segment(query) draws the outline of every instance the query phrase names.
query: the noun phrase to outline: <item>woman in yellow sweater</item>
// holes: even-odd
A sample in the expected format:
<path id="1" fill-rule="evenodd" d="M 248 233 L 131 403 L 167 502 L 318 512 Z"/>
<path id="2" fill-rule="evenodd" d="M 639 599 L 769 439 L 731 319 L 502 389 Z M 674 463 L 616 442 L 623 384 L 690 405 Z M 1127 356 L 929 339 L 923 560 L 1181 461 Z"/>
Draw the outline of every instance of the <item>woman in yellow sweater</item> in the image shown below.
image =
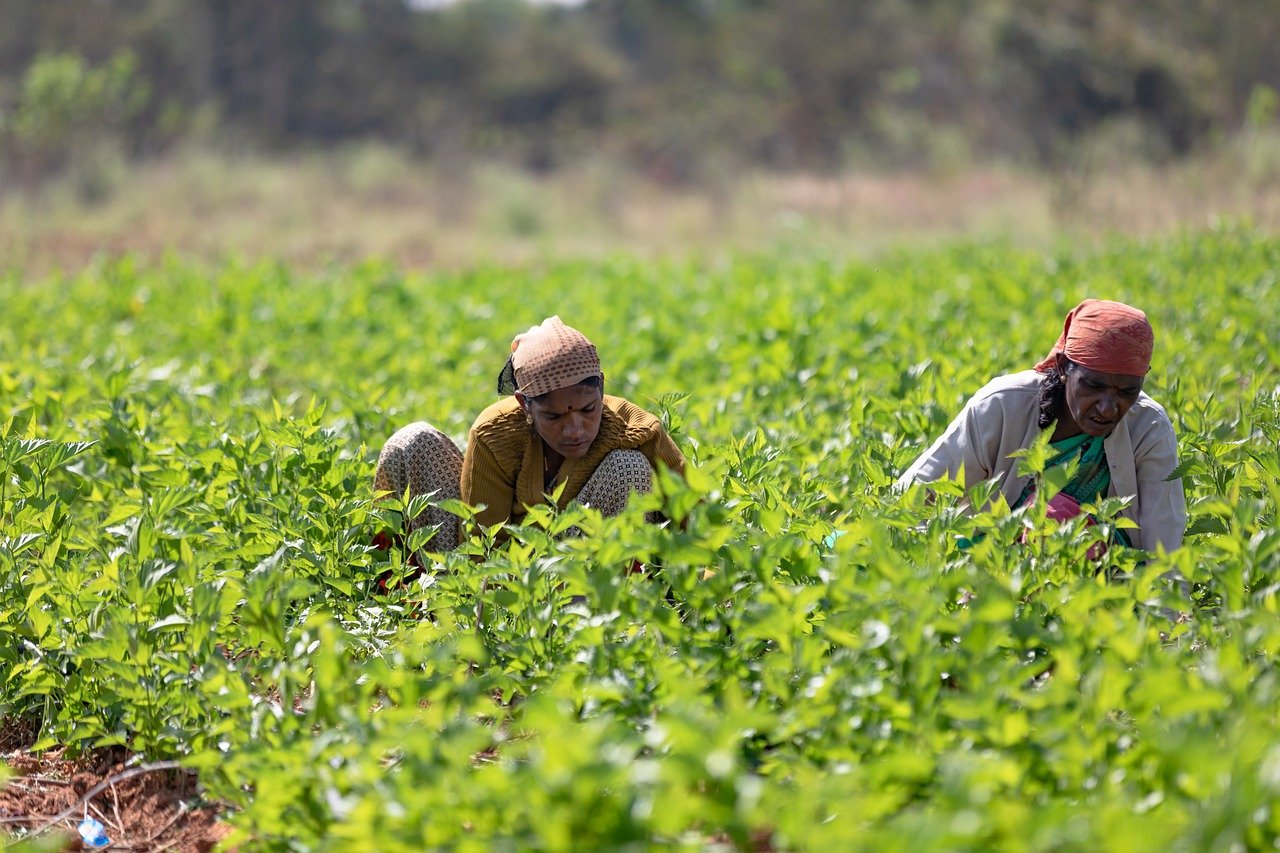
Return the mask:
<path id="1" fill-rule="evenodd" d="M 652 491 L 652 473 L 660 463 L 683 475 L 684 458 L 657 418 L 624 399 L 604 394 L 604 376 L 595 346 L 582 334 L 553 316 L 514 339 L 510 357 L 499 378 L 498 389 L 506 397 L 484 410 L 474 423 L 464 455 L 446 435 L 425 422 L 412 423 L 393 434 L 378 459 L 374 490 L 399 495 L 431 495 L 437 500 L 454 497 L 481 509 L 475 519 L 482 526 L 521 521 L 530 506 L 543 503 L 563 484 L 558 503 L 561 509 L 574 500 L 611 516 L 622 511 L 630 494 Z M 458 519 L 442 510 L 432 507 L 408 523 L 408 533 L 426 525 L 437 528 L 431 550 L 450 550 L 460 542 Z"/>

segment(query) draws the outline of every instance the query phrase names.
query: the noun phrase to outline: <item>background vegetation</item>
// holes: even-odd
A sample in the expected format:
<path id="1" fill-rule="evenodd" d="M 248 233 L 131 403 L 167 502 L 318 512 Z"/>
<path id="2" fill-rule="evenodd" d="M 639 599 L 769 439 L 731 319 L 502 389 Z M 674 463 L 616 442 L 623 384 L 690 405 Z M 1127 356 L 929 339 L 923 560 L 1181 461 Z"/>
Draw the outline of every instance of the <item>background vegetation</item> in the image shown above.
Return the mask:
<path id="1" fill-rule="evenodd" d="M 498 0 L 437 4 L 392 0 L 261 3 L 166 0 L 84 4 L 62 0 L 5 0 L 5 34 L 0 41 L 0 93 L 10 145 L 28 158 L 18 174 L 58 164 L 49 142 L 70 143 L 84 132 L 113 131 L 129 154 L 153 154 L 197 133 L 258 141 L 281 149 L 377 137 L 432 156 L 498 155 L 540 171 L 571 163 L 584 152 L 605 149 L 663 181 L 686 181 L 717 167 L 837 168 L 869 160 L 881 165 L 918 164 L 953 148 L 1047 163 L 1065 159 L 1081 138 L 1106 126 L 1124 125 L 1148 157 L 1181 155 L 1244 124 L 1259 92 L 1280 87 L 1280 23 L 1267 0 L 1021 3 L 1010 0 L 880 0 L 876 3 L 671 0 L 595 0 L 567 7 Z"/>
<path id="2" fill-rule="evenodd" d="M 1277 17 L 1266 0 L 1221 4 L 1189 0 L 1138 3 L 880 0 L 876 3 L 592 0 L 576 5 L 533 5 L 520 0 L 272 2 L 168 0 L 92 3 L 4 0 L 0 50 L 0 251 L 7 266 L 78 268 L 98 254 L 283 257 L 299 264 L 381 257 L 418 267 L 628 253 L 665 255 L 768 245 L 841 257 L 887 246 L 965 236 L 1042 245 L 1119 231 L 1142 236 L 1229 219 L 1280 228 L 1280 126 L 1277 122 Z"/>

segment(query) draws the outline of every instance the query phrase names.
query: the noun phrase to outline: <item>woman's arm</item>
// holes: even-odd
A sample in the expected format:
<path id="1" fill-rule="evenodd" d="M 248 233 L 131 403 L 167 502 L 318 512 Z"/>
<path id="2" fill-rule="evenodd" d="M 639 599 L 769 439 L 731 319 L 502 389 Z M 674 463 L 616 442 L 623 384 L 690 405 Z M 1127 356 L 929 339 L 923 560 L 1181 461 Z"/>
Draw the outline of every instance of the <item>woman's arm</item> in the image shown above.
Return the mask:
<path id="1" fill-rule="evenodd" d="M 661 462 L 677 474 L 684 475 L 685 465 L 685 458 L 669 434 L 663 429 L 659 429 L 657 433 L 642 450 L 656 469 L 657 463 Z"/>
<path id="2" fill-rule="evenodd" d="M 1137 480 L 1138 504 L 1139 546 L 1146 551 L 1155 552 L 1157 545 L 1162 545 L 1167 552 L 1180 548 L 1185 530 L 1187 517 L 1184 492 L 1181 478 L 1168 479 L 1177 466 L 1177 440 L 1172 425 L 1162 411 L 1158 422 L 1135 448 L 1135 464 Z"/>
<path id="3" fill-rule="evenodd" d="M 916 459 L 898 481 L 898 486 L 905 487 L 915 482 L 927 483 L 944 478 L 956 478 L 963 469 L 966 488 L 993 476 L 1004 419 L 1004 412 L 997 395 L 988 395 L 971 399 L 938 439 Z"/>
<path id="4" fill-rule="evenodd" d="M 485 505 L 475 517 L 477 524 L 487 527 L 508 521 L 514 503 L 515 491 L 515 479 L 512 473 L 504 471 L 497 461 L 491 449 L 473 432 L 464 456 L 461 480 L 461 498 L 464 503 L 473 506 Z"/>

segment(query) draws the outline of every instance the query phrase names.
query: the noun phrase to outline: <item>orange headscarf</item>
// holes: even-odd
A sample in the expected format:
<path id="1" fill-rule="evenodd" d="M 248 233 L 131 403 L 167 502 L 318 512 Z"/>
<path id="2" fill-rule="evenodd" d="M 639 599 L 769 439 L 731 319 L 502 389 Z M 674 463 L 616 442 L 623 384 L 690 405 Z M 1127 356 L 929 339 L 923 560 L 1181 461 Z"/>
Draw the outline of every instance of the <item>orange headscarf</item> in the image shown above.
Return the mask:
<path id="1" fill-rule="evenodd" d="M 1060 352 L 1075 363 L 1100 372 L 1144 377 L 1149 370 L 1154 343 L 1154 332 L 1144 312 L 1126 304 L 1107 300 L 1086 299 L 1067 314 L 1062 334 L 1049 354 L 1035 366 L 1036 371 L 1047 372 L 1053 368 Z"/>

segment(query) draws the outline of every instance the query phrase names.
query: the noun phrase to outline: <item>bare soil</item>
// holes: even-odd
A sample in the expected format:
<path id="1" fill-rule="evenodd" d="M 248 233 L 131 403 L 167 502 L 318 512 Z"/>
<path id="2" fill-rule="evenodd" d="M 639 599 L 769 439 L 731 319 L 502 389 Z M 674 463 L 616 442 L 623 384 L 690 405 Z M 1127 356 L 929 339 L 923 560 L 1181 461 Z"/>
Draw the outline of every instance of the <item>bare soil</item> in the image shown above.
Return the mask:
<path id="1" fill-rule="evenodd" d="M 224 808 L 205 799 L 195 773 L 183 770 L 161 770 L 143 773 L 108 785 L 85 801 L 85 795 L 100 783 L 144 763 L 122 747 L 97 750 L 72 758 L 59 748 L 38 754 L 29 750 L 36 734 L 31 726 L 20 721 L 5 721 L 0 728 L 0 758 L 13 775 L 0 785 L 0 847 L 36 832 L 59 834 L 66 839 L 65 850 L 92 849 L 84 847 L 75 828 L 87 814 L 103 823 L 111 846 L 97 849 L 147 851 L 209 851 L 232 830 L 222 819 Z M 51 820 L 70 808 L 73 814 L 51 826 Z"/>

